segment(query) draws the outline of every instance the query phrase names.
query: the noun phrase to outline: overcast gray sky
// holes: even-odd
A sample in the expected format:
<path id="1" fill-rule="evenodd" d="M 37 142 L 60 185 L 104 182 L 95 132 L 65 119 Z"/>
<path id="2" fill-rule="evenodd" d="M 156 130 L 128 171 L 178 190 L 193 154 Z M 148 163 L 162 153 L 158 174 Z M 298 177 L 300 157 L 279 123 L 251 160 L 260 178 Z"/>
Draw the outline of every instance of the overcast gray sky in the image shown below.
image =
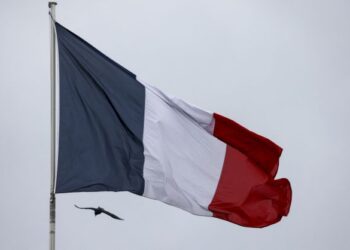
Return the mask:
<path id="1" fill-rule="evenodd" d="M 57 250 L 82 249 L 86 250 L 105 249 L 173 249 L 217 249 L 310 250 L 349 249 L 350 199 L 349 163 L 350 137 L 350 2 L 346 0 L 285 0 L 229 0 L 207 1 L 170 0 L 124 1 L 116 0 L 84 1 L 60 0 L 57 9 L 57 20 L 146 81 L 171 95 L 176 96 L 205 109 L 221 113 L 270 138 L 284 148 L 278 177 L 288 177 L 293 187 L 293 200 L 290 215 L 277 224 L 263 229 L 249 229 L 216 219 L 195 216 L 171 206 L 127 193 L 94 193 L 60 194 L 57 198 Z M 0 233 L 0 250 L 48 249 L 49 149 L 50 142 L 49 103 L 49 24 L 47 1 L 0 0 Z M 72 204 L 102 206 L 126 219 L 122 223 L 103 216 L 94 217 L 91 213 L 75 209 Z"/>

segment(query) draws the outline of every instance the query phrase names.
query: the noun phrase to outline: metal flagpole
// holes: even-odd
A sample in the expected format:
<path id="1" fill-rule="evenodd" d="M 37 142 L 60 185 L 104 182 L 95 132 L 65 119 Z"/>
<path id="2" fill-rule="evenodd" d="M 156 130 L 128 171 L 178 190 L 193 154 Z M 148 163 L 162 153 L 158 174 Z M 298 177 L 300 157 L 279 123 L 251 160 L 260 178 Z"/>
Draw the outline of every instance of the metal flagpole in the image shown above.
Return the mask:
<path id="1" fill-rule="evenodd" d="M 55 16 L 55 8 L 57 4 L 56 2 L 49 2 L 48 6 L 50 10 L 50 48 L 51 52 L 50 61 L 50 67 L 51 89 L 51 170 L 50 193 L 50 250 L 55 250 L 55 218 L 56 216 L 55 211 L 56 205 L 55 194 L 56 156 L 56 41 L 54 24 Z"/>

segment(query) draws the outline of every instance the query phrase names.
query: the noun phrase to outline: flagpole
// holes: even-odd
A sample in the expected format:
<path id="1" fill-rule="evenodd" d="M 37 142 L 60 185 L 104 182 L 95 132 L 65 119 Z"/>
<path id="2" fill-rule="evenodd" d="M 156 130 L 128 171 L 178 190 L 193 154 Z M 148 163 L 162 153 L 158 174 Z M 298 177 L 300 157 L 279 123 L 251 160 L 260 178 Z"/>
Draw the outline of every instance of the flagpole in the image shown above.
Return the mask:
<path id="1" fill-rule="evenodd" d="M 55 211 L 56 205 L 55 195 L 56 161 L 56 41 L 54 25 L 55 15 L 55 8 L 57 4 L 56 2 L 49 2 L 48 6 L 50 10 L 50 49 L 51 53 L 50 60 L 50 68 L 51 90 L 51 168 L 50 191 L 50 226 L 50 244 L 50 250 L 55 250 L 55 219 L 56 215 Z"/>

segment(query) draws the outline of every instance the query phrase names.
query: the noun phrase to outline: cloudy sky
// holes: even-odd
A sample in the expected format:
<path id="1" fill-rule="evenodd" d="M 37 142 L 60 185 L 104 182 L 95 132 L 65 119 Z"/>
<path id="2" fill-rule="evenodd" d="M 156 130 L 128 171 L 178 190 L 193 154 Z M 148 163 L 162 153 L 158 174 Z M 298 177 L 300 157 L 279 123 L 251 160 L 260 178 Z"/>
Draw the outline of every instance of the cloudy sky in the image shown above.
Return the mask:
<path id="1" fill-rule="evenodd" d="M 230 117 L 251 129 L 272 139 L 284 148 L 278 177 L 288 177 L 292 184 L 293 200 L 290 215 L 277 224 L 263 229 L 248 229 L 217 219 L 194 216 L 186 212 L 159 202 L 126 193 L 95 193 L 61 194 L 57 196 L 57 250 L 84 249 L 128 249 L 132 250 L 227 249 L 310 250 L 349 249 L 350 199 L 349 163 L 350 139 L 350 2 L 345 0 L 284 0 L 220 0 L 216 1 L 198 0 L 158 0 L 138 1 L 102 0 L 98 1 L 60 0 L 57 9 L 57 20 L 143 79 L 167 93 L 176 96 L 205 109 L 218 112 Z M 0 5 L 0 202 L 0 250 L 48 249 L 48 220 L 50 161 L 49 22 L 47 1 L 1 0 Z M 74 208 L 73 204 L 93 206 L 100 205 L 126 219 L 122 223 L 103 216 L 94 217 L 91 213 Z"/>

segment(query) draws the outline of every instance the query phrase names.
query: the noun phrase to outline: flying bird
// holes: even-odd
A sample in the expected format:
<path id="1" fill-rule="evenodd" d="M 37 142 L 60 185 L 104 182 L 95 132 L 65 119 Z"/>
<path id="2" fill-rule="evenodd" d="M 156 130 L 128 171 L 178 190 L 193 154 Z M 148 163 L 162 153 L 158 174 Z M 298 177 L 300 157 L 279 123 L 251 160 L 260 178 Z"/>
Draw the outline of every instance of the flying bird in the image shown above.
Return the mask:
<path id="1" fill-rule="evenodd" d="M 119 220 L 123 220 L 123 219 L 108 211 L 107 211 L 104 209 L 100 207 L 95 208 L 91 207 L 80 207 L 76 205 L 74 205 L 76 208 L 81 209 L 93 210 L 95 215 L 96 216 L 102 213 L 103 213 L 115 219 Z"/>

